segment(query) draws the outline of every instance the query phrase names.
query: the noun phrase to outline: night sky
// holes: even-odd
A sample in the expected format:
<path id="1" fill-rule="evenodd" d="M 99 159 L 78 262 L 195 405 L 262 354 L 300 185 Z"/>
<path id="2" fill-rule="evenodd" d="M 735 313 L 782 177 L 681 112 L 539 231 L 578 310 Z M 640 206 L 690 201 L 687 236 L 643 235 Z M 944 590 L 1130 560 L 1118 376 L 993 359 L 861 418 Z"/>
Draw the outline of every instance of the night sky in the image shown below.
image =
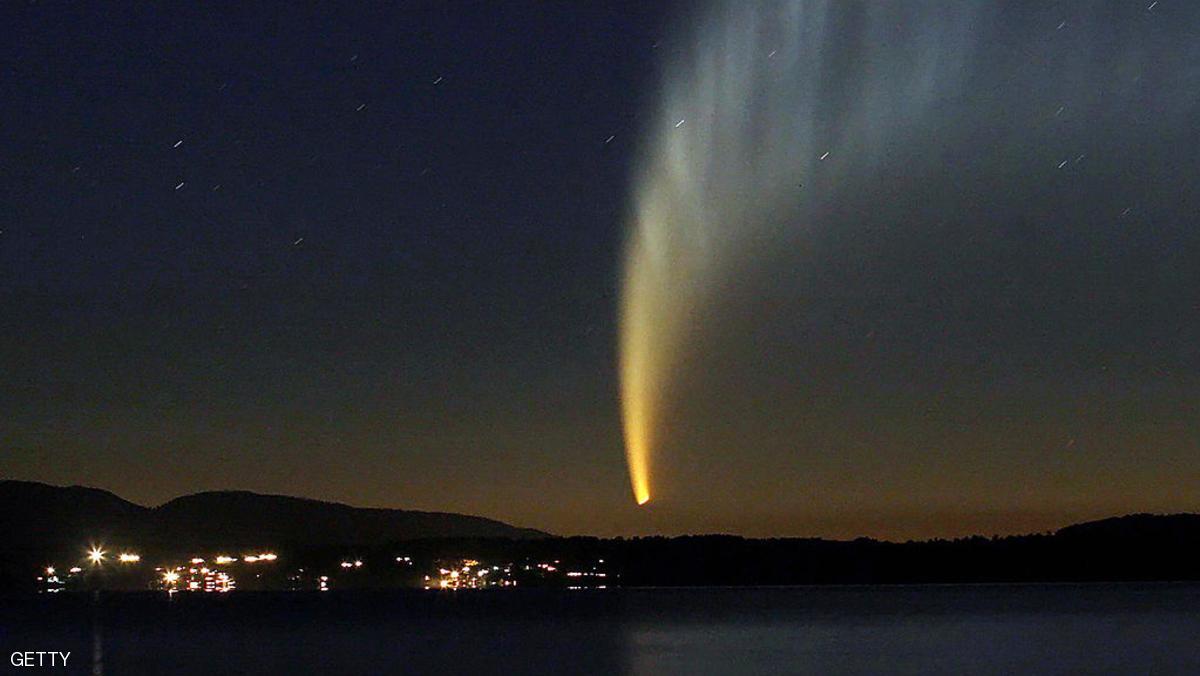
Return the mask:
<path id="1" fill-rule="evenodd" d="M 147 505 L 199 490 L 244 489 L 379 506 L 475 513 L 559 533 L 739 532 L 744 534 L 903 537 L 1032 531 L 1132 511 L 1200 511 L 1200 6 L 1179 1 L 984 5 L 809 3 L 758 5 L 757 29 L 737 32 L 739 5 L 593 2 L 437 2 L 362 7 L 175 4 L 6 3 L 0 18 L 0 476 L 101 487 Z M 655 501 L 639 509 L 631 498 L 622 433 L 619 324 L 625 245 L 648 190 L 679 162 L 705 165 L 685 178 L 702 196 L 687 203 L 718 224 L 702 245 L 719 267 L 680 314 L 686 345 L 671 364 L 655 464 Z M 785 139 L 777 122 L 800 113 L 812 124 Z M 733 100 L 722 79 L 738 77 L 750 95 Z M 824 17 L 772 21 L 797 7 Z"/>

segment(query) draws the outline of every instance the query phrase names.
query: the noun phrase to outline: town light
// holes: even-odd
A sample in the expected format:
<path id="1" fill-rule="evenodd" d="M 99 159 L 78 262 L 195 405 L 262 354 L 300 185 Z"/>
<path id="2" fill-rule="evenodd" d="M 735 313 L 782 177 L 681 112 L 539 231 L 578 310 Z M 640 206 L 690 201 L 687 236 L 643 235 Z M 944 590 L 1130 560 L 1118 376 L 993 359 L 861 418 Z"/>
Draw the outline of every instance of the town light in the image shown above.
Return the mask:
<path id="1" fill-rule="evenodd" d="M 106 552 L 98 546 L 93 546 L 88 553 L 88 558 L 93 565 L 97 565 L 104 561 Z"/>

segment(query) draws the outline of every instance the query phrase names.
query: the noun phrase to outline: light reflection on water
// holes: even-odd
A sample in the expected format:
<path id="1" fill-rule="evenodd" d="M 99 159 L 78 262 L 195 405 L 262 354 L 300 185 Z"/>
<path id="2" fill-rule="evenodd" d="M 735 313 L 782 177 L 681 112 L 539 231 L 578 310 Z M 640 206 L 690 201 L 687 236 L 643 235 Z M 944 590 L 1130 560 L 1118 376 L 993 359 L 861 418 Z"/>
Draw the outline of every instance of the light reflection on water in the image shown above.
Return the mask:
<path id="1" fill-rule="evenodd" d="M 424 593 L 239 594 L 175 598 L 133 594 L 102 596 L 99 608 L 105 674 L 311 673 L 316 674 L 410 673 L 552 673 L 641 674 L 814 673 L 1200 673 L 1200 585 L 1034 585 L 735 589 L 650 589 L 576 593 L 534 590 L 475 593 Z M 92 673 L 94 604 L 90 595 L 0 600 L 0 642 L 4 650 L 72 650 L 69 673 Z"/>

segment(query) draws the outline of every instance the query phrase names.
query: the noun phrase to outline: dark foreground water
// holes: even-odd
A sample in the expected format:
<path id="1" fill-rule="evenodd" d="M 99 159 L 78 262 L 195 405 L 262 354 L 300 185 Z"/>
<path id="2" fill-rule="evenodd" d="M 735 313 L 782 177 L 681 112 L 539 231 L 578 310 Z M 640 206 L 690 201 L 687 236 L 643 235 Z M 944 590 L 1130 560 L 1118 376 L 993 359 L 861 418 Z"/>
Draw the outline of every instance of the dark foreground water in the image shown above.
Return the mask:
<path id="1" fill-rule="evenodd" d="M 565 673 L 631 674 L 858 673 L 1159 673 L 1200 674 L 1200 585 L 1160 584 L 1152 585 L 1027 585 L 894 587 L 638 589 L 575 592 L 527 590 L 465 593 L 427 592 L 191 595 L 107 594 L 96 603 L 89 595 L 0 600 L 0 644 L 7 669 L 13 651 L 71 651 L 67 673 L 144 674 L 375 674 L 408 673 L 474 674 Z"/>

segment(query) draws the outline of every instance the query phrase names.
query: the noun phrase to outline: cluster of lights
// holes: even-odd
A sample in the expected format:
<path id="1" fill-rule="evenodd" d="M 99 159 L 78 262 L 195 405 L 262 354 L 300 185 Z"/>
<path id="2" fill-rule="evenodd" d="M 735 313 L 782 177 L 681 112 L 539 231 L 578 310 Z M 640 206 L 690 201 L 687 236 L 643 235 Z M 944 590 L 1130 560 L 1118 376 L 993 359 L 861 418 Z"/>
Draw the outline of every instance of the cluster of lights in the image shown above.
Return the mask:
<path id="1" fill-rule="evenodd" d="M 65 582 L 56 575 L 56 569 L 52 566 L 47 566 L 45 570 L 45 577 L 39 577 L 36 579 L 44 585 L 41 591 L 52 593 L 60 592 L 64 587 Z"/>
<path id="2" fill-rule="evenodd" d="M 504 566 L 481 566 L 479 561 L 468 559 L 455 564 L 451 567 L 442 567 L 437 570 L 437 575 L 424 575 L 424 588 L 450 590 L 516 586 L 518 582 L 510 578 L 513 568 L 511 564 Z M 565 570 L 561 561 L 555 560 L 551 562 L 531 562 L 522 566 L 522 570 L 542 576 L 559 575 L 583 582 L 589 578 L 602 584 L 574 585 L 566 587 L 573 590 L 595 588 L 605 590 L 608 586 L 602 583 L 610 576 L 593 566 L 590 570 Z M 598 559 L 598 565 L 604 565 L 604 559 Z"/>
<path id="3" fill-rule="evenodd" d="M 503 578 L 505 574 L 511 573 L 511 567 L 492 566 L 492 567 L 481 566 L 479 560 L 467 559 L 462 561 L 453 568 L 439 568 L 437 580 L 428 575 L 424 576 L 424 589 L 443 589 L 447 590 L 468 589 L 475 589 L 498 586 L 516 586 L 516 581 Z"/>
<path id="4" fill-rule="evenodd" d="M 196 557 L 189 560 L 193 568 L 154 568 L 155 572 L 164 588 L 173 593 L 186 584 L 186 589 L 224 592 L 232 590 L 235 585 L 234 580 L 228 573 L 202 566 L 207 559 Z M 110 560 L 110 553 L 101 544 L 92 544 L 85 552 L 87 563 L 94 567 L 101 566 Z M 240 559 L 248 563 L 269 562 L 277 561 L 279 557 L 276 553 L 268 551 L 257 553 L 247 554 Z M 125 550 L 115 555 L 115 561 L 125 565 L 137 564 L 142 561 L 142 556 L 137 552 Z M 39 582 L 65 584 L 66 579 L 58 577 L 55 565 L 47 565 L 44 570 L 46 575 L 37 577 Z M 239 561 L 238 557 L 219 555 L 213 559 L 215 565 L 227 565 Z M 69 573 L 73 576 L 81 573 L 85 570 L 79 566 L 69 568 Z M 59 591 L 58 587 L 42 591 Z M 361 566 L 362 561 L 355 561 L 354 565 Z"/>
<path id="5" fill-rule="evenodd" d="M 228 592 L 233 590 L 235 586 L 234 580 L 226 573 L 221 572 L 216 574 L 216 578 L 215 582 L 206 577 L 205 584 L 205 591 Z"/>
<path id="6" fill-rule="evenodd" d="M 609 574 L 597 570 L 594 565 L 590 571 L 567 571 L 566 576 L 570 578 L 594 578 L 605 581 Z M 598 584 L 592 587 L 577 585 L 568 586 L 567 590 L 582 590 L 591 588 L 603 590 L 608 588 L 607 584 Z M 604 559 L 599 559 L 597 564 L 604 564 Z"/>
<path id="7" fill-rule="evenodd" d="M 76 566 L 69 568 L 66 575 L 62 575 L 57 567 L 52 564 L 44 568 L 44 575 L 40 575 L 36 578 L 39 583 L 41 583 L 40 592 L 53 593 L 62 591 L 73 577 L 82 573 L 84 569 L 82 567 Z"/>
<path id="8" fill-rule="evenodd" d="M 87 551 L 87 557 L 92 565 L 101 565 L 107 558 L 107 552 L 100 546 L 94 545 Z M 123 552 L 118 555 L 117 560 L 121 563 L 127 564 L 140 562 L 141 558 L 139 554 L 132 552 Z"/>
<path id="9" fill-rule="evenodd" d="M 172 594 L 178 591 L 180 583 L 186 583 L 186 591 L 225 592 L 232 591 L 235 587 L 235 581 L 231 576 L 224 572 L 205 567 L 197 568 L 193 567 L 184 572 L 177 568 L 165 570 L 162 574 L 163 587 Z"/>
<path id="10" fill-rule="evenodd" d="M 517 586 L 517 581 L 509 578 L 515 565 L 485 566 L 475 559 L 461 559 L 451 566 L 439 568 L 437 577 L 424 576 L 425 589 L 472 589 L 501 586 Z M 226 572 L 205 566 L 206 558 L 190 558 L 191 568 L 155 568 L 163 588 L 172 594 L 179 590 L 228 592 L 235 587 L 234 579 Z M 568 578 L 596 578 L 602 581 L 609 576 L 593 567 L 588 571 L 571 570 L 561 572 L 561 561 L 528 563 L 522 567 L 526 571 L 537 571 L 542 574 L 558 573 Z M 248 564 L 277 561 L 279 556 L 272 552 L 266 552 L 244 554 L 241 558 L 221 554 L 212 558 L 212 566 L 222 566 L 242 561 Z M 94 545 L 85 553 L 92 566 L 99 566 L 108 560 L 109 554 L 101 545 Z M 115 556 L 120 564 L 136 564 L 142 560 L 137 552 L 125 551 Z M 365 564 L 362 559 L 342 560 L 339 567 L 346 570 L 363 568 Z M 38 577 L 39 581 L 59 583 L 54 565 L 45 567 L 45 577 Z M 330 589 L 330 576 L 319 576 L 317 588 L 323 592 Z M 395 563 L 412 567 L 415 563 L 410 556 L 395 556 Z M 69 568 L 72 575 L 84 572 L 80 566 Z M 574 590 L 584 587 L 567 587 Z M 289 580 L 299 581 L 298 577 Z"/>
<path id="11" fill-rule="evenodd" d="M 278 558 L 276 554 L 268 552 L 267 553 L 243 555 L 242 560 L 248 563 L 253 563 L 261 561 L 274 561 Z"/>

